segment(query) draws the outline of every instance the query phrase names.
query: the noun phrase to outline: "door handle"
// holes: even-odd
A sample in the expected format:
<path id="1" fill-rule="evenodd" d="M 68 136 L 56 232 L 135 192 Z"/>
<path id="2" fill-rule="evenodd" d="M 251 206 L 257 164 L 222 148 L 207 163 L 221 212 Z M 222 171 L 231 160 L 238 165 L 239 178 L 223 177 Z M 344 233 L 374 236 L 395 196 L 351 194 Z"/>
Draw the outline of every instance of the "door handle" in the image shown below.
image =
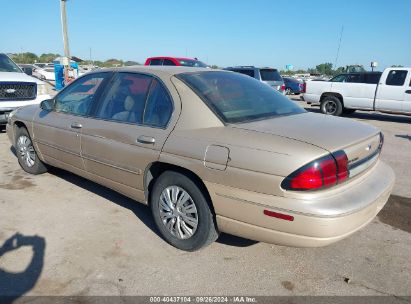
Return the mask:
<path id="1" fill-rule="evenodd" d="M 406 90 L 405 93 L 410 94 L 411 94 L 411 90 Z"/>
<path id="2" fill-rule="evenodd" d="M 155 143 L 155 139 L 152 137 L 142 135 L 137 138 L 137 142 L 139 143 L 146 144 L 153 144 Z"/>
<path id="3" fill-rule="evenodd" d="M 82 128 L 82 124 L 75 122 L 71 124 L 71 128 L 76 129 L 81 129 Z"/>

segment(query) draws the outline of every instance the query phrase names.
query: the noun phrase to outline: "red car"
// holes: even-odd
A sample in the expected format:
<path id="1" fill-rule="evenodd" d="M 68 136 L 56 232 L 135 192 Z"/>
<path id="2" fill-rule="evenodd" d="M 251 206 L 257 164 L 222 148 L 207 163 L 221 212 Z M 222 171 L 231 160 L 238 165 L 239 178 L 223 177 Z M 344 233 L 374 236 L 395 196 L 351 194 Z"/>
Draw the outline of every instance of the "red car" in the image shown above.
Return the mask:
<path id="1" fill-rule="evenodd" d="M 179 57 L 151 57 L 146 59 L 145 65 L 153 65 L 174 66 L 179 66 L 198 67 L 202 67 L 206 68 L 209 66 L 204 63 L 196 59 Z"/>

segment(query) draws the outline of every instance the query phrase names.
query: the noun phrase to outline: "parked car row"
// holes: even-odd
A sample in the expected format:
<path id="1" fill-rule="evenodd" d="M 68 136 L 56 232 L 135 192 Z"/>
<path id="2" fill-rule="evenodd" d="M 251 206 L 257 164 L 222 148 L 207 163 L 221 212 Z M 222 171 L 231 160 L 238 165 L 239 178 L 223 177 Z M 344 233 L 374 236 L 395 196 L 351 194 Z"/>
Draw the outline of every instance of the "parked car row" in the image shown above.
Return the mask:
<path id="1" fill-rule="evenodd" d="M 285 94 L 286 92 L 286 88 L 283 80 L 280 74 L 277 69 L 271 68 L 259 68 L 252 66 L 236 66 L 234 67 L 228 67 L 223 70 L 227 70 L 243 74 L 249 76 L 269 85 L 271 87 Z M 148 66 L 158 65 L 163 66 L 177 66 L 198 67 L 209 68 L 209 66 L 195 58 L 164 57 L 151 57 L 146 59 L 145 65 Z M 297 95 L 297 90 L 295 92 Z"/>

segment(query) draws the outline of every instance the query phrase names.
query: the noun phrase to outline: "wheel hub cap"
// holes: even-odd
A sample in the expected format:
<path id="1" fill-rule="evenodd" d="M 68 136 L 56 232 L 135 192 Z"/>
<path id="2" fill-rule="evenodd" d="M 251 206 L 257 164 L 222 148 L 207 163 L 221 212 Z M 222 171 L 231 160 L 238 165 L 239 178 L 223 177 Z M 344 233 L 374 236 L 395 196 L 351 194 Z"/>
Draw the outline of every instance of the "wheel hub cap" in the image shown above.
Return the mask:
<path id="1" fill-rule="evenodd" d="M 36 157 L 34 148 L 31 141 L 27 136 L 23 135 L 18 138 L 17 143 L 17 151 L 19 154 L 19 156 L 24 163 L 29 167 L 33 166 L 35 162 L 35 157 Z"/>
<path id="2" fill-rule="evenodd" d="M 198 223 L 198 215 L 196 207 L 190 195 L 184 189 L 177 186 L 169 186 L 163 190 L 160 196 L 159 208 L 161 221 L 172 235 L 180 239 L 187 239 L 194 235 L 197 229 Z"/>

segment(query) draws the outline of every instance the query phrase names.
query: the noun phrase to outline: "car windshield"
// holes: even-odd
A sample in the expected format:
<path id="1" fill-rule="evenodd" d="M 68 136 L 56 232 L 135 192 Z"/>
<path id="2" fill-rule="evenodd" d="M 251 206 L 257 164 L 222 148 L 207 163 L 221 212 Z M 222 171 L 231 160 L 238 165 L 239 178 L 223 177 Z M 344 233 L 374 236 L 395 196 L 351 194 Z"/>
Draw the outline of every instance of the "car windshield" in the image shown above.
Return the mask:
<path id="1" fill-rule="evenodd" d="M 261 80 L 266 81 L 282 81 L 282 78 L 277 69 L 260 69 Z"/>
<path id="2" fill-rule="evenodd" d="M 4 54 L 0 54 L 0 72 L 15 72 L 22 73 L 22 70 L 8 57 Z"/>
<path id="3" fill-rule="evenodd" d="M 214 112 L 218 116 L 226 123 L 238 123 L 275 117 L 279 116 L 297 114 L 306 112 L 305 110 L 294 103 L 286 97 L 269 86 L 253 78 L 237 73 L 217 71 L 212 71 L 208 72 L 200 72 L 179 74 L 176 77 L 186 83 Z"/>
<path id="4" fill-rule="evenodd" d="M 209 66 L 200 61 L 196 60 L 182 59 L 178 59 L 179 63 L 183 66 L 194 67 L 203 67 L 205 68 Z"/>

